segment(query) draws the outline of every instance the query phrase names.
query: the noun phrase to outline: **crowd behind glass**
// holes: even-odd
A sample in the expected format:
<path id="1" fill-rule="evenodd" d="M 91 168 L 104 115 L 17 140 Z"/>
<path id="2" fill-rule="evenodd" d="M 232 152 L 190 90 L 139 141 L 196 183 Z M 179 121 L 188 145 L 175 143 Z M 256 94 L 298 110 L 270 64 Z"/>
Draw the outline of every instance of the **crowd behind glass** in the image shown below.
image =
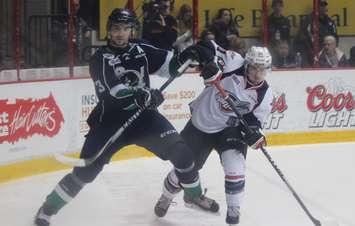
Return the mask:
<path id="1" fill-rule="evenodd" d="M 316 54 L 313 53 L 313 44 L 312 13 L 303 18 L 295 35 L 291 37 L 291 25 L 289 19 L 282 13 L 285 6 L 284 0 L 271 0 L 271 11 L 268 18 L 268 46 L 273 57 L 273 68 L 300 68 L 313 67 L 316 61 L 317 66 L 324 68 L 355 67 L 355 46 L 350 49 L 348 58 L 339 47 L 339 39 L 335 23 L 328 14 L 328 0 L 319 0 L 319 47 L 320 51 Z M 145 2 L 142 7 L 143 11 L 142 22 L 137 24 L 136 29 L 132 36 L 132 41 L 137 41 L 149 43 L 157 47 L 180 52 L 193 43 L 193 19 L 192 8 L 188 3 L 174 10 L 174 0 L 151 0 Z M 211 22 L 199 34 L 198 40 L 215 40 L 217 44 L 226 49 L 235 51 L 244 56 L 247 48 L 249 47 L 245 38 L 240 37 L 238 24 L 234 22 L 232 9 L 227 8 L 220 8 Z M 74 0 L 75 9 L 74 32 L 75 65 L 85 65 L 94 47 L 90 41 L 92 33 L 97 27 L 93 28 L 77 13 L 80 8 L 80 0 Z M 67 21 L 62 18 L 57 18 L 52 21 L 51 39 L 56 44 L 52 46 L 54 59 L 51 65 L 30 65 L 31 67 L 60 66 L 68 66 L 68 42 Z M 0 70 L 2 64 L 0 61 Z"/>

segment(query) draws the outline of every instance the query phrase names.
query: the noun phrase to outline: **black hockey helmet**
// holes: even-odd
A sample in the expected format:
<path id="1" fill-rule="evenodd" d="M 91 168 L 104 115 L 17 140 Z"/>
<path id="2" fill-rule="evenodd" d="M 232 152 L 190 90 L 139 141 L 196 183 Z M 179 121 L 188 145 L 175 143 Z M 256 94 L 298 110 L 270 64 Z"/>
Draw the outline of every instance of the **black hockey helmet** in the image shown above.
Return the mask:
<path id="1" fill-rule="evenodd" d="M 121 8 L 117 8 L 113 10 L 108 18 L 107 25 L 107 30 L 110 30 L 112 25 L 113 24 L 118 23 L 122 23 L 127 24 L 133 27 L 135 26 L 137 22 L 135 13 L 131 11 L 128 9 Z"/>

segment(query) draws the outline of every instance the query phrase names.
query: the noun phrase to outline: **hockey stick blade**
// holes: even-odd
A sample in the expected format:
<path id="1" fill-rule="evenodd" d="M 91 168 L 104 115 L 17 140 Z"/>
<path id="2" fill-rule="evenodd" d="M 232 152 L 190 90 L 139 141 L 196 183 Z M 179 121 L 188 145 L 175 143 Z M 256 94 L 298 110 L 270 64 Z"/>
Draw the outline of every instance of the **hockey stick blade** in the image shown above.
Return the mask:
<path id="1" fill-rule="evenodd" d="M 291 185 L 289 183 L 286 178 L 282 172 L 278 167 L 265 148 L 262 147 L 261 149 L 263 153 L 269 162 L 275 170 L 281 179 L 286 185 L 291 192 L 292 194 L 306 214 L 308 216 L 315 226 L 320 226 L 322 225 L 320 221 L 314 217 L 313 216 L 303 202 Z"/>
<path id="2" fill-rule="evenodd" d="M 96 161 L 107 148 L 108 147 L 117 140 L 127 127 L 128 127 L 132 124 L 135 119 L 139 117 L 142 112 L 148 107 L 146 105 L 145 107 L 138 109 L 120 128 L 115 132 L 98 152 L 96 155 L 90 158 L 86 159 L 68 157 L 63 154 L 58 153 L 54 154 L 55 159 L 61 163 L 75 167 L 84 167 L 89 165 Z M 192 61 L 192 60 L 189 59 L 182 65 L 178 68 L 178 73 L 181 74 L 188 68 Z M 162 91 L 177 77 L 170 77 L 158 90 Z"/>
<path id="3" fill-rule="evenodd" d="M 277 173 L 281 179 L 285 184 L 306 214 L 315 226 L 321 226 L 321 222 L 312 215 L 301 199 L 293 188 L 286 179 L 286 178 L 278 167 L 265 148 L 262 147 L 261 149 L 263 153 Z M 244 128 L 250 132 L 251 132 L 251 130 L 248 124 L 238 110 L 236 105 L 234 101 L 232 100 L 228 94 L 223 88 L 218 81 L 213 84 L 217 89 L 222 96 L 230 106 L 239 119 Z"/>
<path id="4" fill-rule="evenodd" d="M 64 164 L 73 166 L 82 167 L 86 166 L 85 160 L 83 159 L 74 158 L 68 157 L 62 154 L 57 153 L 53 155 L 58 162 L 60 162 Z"/>
<path id="5" fill-rule="evenodd" d="M 58 161 L 64 164 L 73 166 L 78 167 L 83 167 L 87 166 L 91 164 L 97 159 L 101 156 L 101 155 L 106 149 L 108 147 L 117 140 L 119 136 L 123 133 L 126 128 L 132 124 L 135 119 L 139 117 L 139 116 L 145 109 L 146 108 L 142 108 L 137 110 L 122 126 L 115 132 L 98 152 L 93 157 L 85 159 L 77 158 L 73 158 L 66 156 L 62 154 L 56 154 L 55 157 Z"/>

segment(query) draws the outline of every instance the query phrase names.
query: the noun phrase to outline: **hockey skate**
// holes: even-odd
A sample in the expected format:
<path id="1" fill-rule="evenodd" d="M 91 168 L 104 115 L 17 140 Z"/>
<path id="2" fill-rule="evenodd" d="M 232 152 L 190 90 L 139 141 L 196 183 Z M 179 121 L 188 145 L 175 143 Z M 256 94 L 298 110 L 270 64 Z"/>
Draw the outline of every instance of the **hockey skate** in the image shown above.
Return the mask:
<path id="1" fill-rule="evenodd" d="M 185 204 L 186 206 L 192 208 L 197 207 L 205 211 L 207 211 L 215 213 L 219 211 L 219 204 L 214 200 L 206 196 L 206 190 L 205 193 L 202 195 L 198 197 L 191 197 L 184 194 L 184 198 Z"/>
<path id="2" fill-rule="evenodd" d="M 168 210 L 168 209 L 173 201 L 173 198 L 183 189 L 178 185 L 174 185 L 169 178 L 169 175 L 172 176 L 170 172 L 168 176 L 168 177 L 165 178 L 163 186 L 163 192 L 156 204 L 154 208 L 154 213 L 155 211 L 156 216 L 160 217 L 164 217 L 166 214 Z"/>
<path id="3" fill-rule="evenodd" d="M 37 226 L 49 226 L 50 224 L 50 216 L 44 213 L 43 208 L 42 206 L 38 211 L 35 217 L 34 224 Z"/>
<path id="4" fill-rule="evenodd" d="M 226 223 L 230 225 L 230 226 L 237 225 L 239 222 L 239 218 L 240 214 L 239 209 L 241 209 L 237 206 L 228 206 L 226 219 Z"/>
<path id="5" fill-rule="evenodd" d="M 166 214 L 168 210 L 168 209 L 173 201 L 173 199 L 168 197 L 163 194 L 162 194 L 155 206 L 154 211 L 156 215 L 156 216 L 160 217 L 164 217 Z"/>

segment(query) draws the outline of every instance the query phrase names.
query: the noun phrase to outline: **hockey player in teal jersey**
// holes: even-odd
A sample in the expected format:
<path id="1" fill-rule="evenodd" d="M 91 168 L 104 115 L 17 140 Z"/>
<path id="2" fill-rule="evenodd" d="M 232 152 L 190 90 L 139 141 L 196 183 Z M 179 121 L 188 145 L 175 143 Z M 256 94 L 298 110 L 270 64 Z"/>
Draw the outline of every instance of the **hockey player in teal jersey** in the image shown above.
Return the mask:
<path id="1" fill-rule="evenodd" d="M 88 118 L 88 123 L 90 127 L 80 154 L 81 159 L 89 158 L 95 155 L 105 143 L 138 109 L 148 107 L 141 114 L 105 152 L 93 163 L 84 167 L 76 167 L 61 179 L 52 192 L 48 195 L 35 216 L 35 225 L 40 226 L 48 226 L 52 216 L 56 214 L 81 191 L 83 187 L 94 180 L 115 153 L 123 147 L 131 144 L 135 144 L 143 147 L 150 151 L 163 160 L 168 160 L 173 164 L 175 172 L 187 196 L 186 201 L 198 206 L 207 211 L 218 212 L 219 206 L 215 201 L 202 194 L 198 171 L 196 170 L 191 151 L 169 121 L 155 109 L 165 100 L 159 90 L 150 88 L 149 74 L 155 74 L 165 76 L 177 76 L 179 63 L 177 57 L 174 57 L 172 52 L 156 48 L 150 45 L 142 43 L 130 43 L 129 39 L 136 20 L 135 15 L 127 9 L 114 9 L 109 17 L 107 25 L 108 35 L 108 45 L 100 48 L 92 57 L 90 63 L 90 74 L 94 83 L 99 102 Z M 133 213 L 135 207 L 131 207 Z"/>

